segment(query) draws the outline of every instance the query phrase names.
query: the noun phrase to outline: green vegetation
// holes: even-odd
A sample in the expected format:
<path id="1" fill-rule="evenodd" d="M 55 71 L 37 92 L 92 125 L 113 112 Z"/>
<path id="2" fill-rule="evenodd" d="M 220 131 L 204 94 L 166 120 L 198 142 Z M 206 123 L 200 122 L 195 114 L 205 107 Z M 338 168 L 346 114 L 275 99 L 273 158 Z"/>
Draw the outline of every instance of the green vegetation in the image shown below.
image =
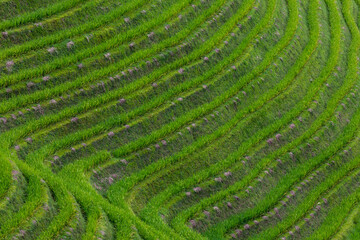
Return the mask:
<path id="1" fill-rule="evenodd" d="M 358 91 L 360 80 L 360 0 L 186 0 L 180 1 L 52 0 L 38 1 L 0 0 L 0 139 L 0 239 L 286 239 L 360 239 L 360 96 Z"/>

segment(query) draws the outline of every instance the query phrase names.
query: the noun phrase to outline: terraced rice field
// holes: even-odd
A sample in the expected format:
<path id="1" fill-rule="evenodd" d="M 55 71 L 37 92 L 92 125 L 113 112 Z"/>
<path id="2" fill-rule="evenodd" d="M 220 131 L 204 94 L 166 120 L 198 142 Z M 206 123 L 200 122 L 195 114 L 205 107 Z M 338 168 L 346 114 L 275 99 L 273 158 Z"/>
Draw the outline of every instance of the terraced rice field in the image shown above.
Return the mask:
<path id="1" fill-rule="evenodd" d="M 92 0 L 0 0 L 0 239 L 307 239 L 360 239 L 360 97 L 359 92 L 360 0 Z"/>

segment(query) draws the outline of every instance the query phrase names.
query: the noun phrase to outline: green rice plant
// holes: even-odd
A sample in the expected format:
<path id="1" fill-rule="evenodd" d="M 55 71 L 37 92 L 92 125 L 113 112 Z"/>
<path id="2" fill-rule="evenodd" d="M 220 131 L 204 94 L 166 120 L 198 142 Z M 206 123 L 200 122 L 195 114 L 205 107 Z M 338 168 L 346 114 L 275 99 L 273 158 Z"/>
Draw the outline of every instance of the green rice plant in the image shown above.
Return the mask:
<path id="1" fill-rule="evenodd" d="M 351 79 L 355 80 L 354 76 L 356 75 L 356 70 L 355 65 L 356 67 L 356 62 L 355 55 L 357 50 L 356 41 L 354 41 L 352 45 L 352 48 L 356 48 L 352 51 L 354 54 L 350 59 L 348 65 L 349 65 L 349 69 L 351 69 L 346 77 L 350 80 L 346 81 L 346 83 L 339 91 L 339 93 L 344 93 L 348 92 L 349 88 L 351 88 L 353 83 L 354 83 Z M 337 93 L 336 98 L 331 99 L 330 103 L 328 105 L 332 107 L 334 109 L 337 105 L 331 102 L 335 101 L 339 101 L 339 99 L 341 99 L 343 95 L 338 95 Z M 344 134 L 343 138 L 339 138 L 336 143 L 340 143 L 343 144 L 344 142 L 344 138 L 347 137 L 351 137 L 351 133 L 350 135 L 348 131 L 346 131 L 346 134 Z M 334 148 L 331 148 L 325 153 L 330 155 L 331 154 L 331 150 L 336 150 L 335 146 Z M 354 129 L 357 120 L 355 118 L 355 125 L 354 127 L 349 129 Z M 322 115 L 328 114 L 330 112 L 326 112 Z M 319 120 L 323 117 L 320 117 L 316 120 Z M 297 141 L 293 141 L 291 144 L 295 143 Z M 314 123 L 312 127 L 316 125 Z M 245 218 L 245 215 L 241 216 Z M 299 171 L 299 169 L 296 170 Z"/>
<path id="2" fill-rule="evenodd" d="M 34 176 L 32 170 L 25 167 L 21 168 L 22 172 L 28 179 L 29 183 L 27 187 L 27 197 L 26 201 L 16 214 L 13 215 L 11 219 L 9 219 L 1 224 L 0 233 L 1 238 L 5 238 L 7 236 L 11 234 L 29 219 L 35 212 L 40 210 L 41 205 L 47 201 L 48 196 L 45 190 L 45 186 L 40 182 L 40 178 L 35 175 Z"/>
<path id="3" fill-rule="evenodd" d="M 0 59 L 3 60 L 8 58 L 12 56 L 15 56 L 24 52 L 36 49 L 37 48 L 46 46 L 71 37 L 77 34 L 86 32 L 114 20 L 118 16 L 140 5 L 146 1 L 143 0 L 139 0 L 126 4 L 126 5 L 113 10 L 111 13 L 93 21 L 88 22 L 88 23 L 69 30 L 59 31 L 56 34 L 47 36 L 40 39 L 35 39 L 24 44 L 10 48 L 0 51 L 0 55 L 1 55 Z"/>
<path id="4" fill-rule="evenodd" d="M 194 79 L 194 81 L 185 82 L 185 83 L 173 89 L 173 91 L 169 91 L 162 95 L 158 98 L 148 104 L 144 104 L 141 109 L 136 109 L 135 111 L 124 114 L 119 115 L 107 120 L 107 121 L 94 127 L 80 132 L 76 132 L 75 134 L 69 135 L 59 141 L 54 142 L 53 146 L 49 146 L 48 150 L 44 151 L 45 152 L 50 153 L 55 151 L 54 147 L 59 148 L 72 143 L 80 140 L 87 139 L 94 134 L 104 131 L 104 129 L 108 129 L 116 124 L 119 124 L 119 119 L 126 118 L 122 121 L 125 123 L 129 120 L 161 104 L 172 97 L 176 94 L 180 93 L 189 88 L 193 85 L 197 85 L 214 74 L 220 69 L 225 68 L 221 65 L 207 74 L 199 78 Z M 245 41 L 241 46 L 236 53 L 237 55 L 241 53 L 248 44 L 251 39 L 252 35 L 256 34 L 260 29 L 255 29 L 254 33 L 249 35 L 249 40 Z M 234 56 L 230 56 L 233 60 L 236 56 L 234 53 Z M 227 60 L 228 63 L 231 60 Z M 51 147 L 54 150 L 50 150 Z"/>
<path id="5" fill-rule="evenodd" d="M 83 2 L 82 0 L 77 0 L 73 1 L 65 0 L 66 1 L 61 1 L 57 3 L 46 8 L 41 8 L 33 12 L 27 13 L 11 19 L 3 21 L 0 24 L 0 31 L 6 30 L 10 28 L 16 27 L 20 25 L 31 21 L 35 21 L 40 19 L 69 9 Z"/>
<path id="6" fill-rule="evenodd" d="M 138 81 L 128 85 L 126 88 L 118 89 L 114 91 L 106 93 L 91 101 L 84 102 L 80 104 L 74 108 L 69 109 L 65 109 L 63 112 L 64 114 L 69 116 L 73 115 L 81 109 L 87 109 L 91 107 L 97 106 L 101 104 L 124 94 L 127 92 L 130 92 L 140 88 L 146 83 L 143 82 L 148 82 L 163 74 L 170 67 L 166 65 L 166 68 L 160 70 L 150 76 L 146 76 L 144 80 Z M 216 39 L 220 39 L 218 41 L 223 37 L 225 33 L 227 33 L 236 22 L 237 19 L 247 12 L 246 8 L 241 10 L 239 15 L 233 18 L 232 22 L 225 27 L 223 31 L 220 32 L 211 39 L 207 45 L 204 45 L 203 49 L 198 49 L 197 52 L 192 54 L 190 58 L 189 56 L 187 61 L 188 61 L 202 55 L 204 50 L 209 51 L 216 42 Z M 58 118 L 62 115 L 61 113 L 56 115 L 51 116 L 47 119 L 42 119 L 43 122 L 48 121 L 52 118 Z M 171 66 L 172 69 L 177 67 L 184 62 L 184 60 L 180 60 Z M 249 1 L 246 6 L 249 8 L 251 1 Z M 42 123 L 40 124 L 42 127 L 46 124 Z M 33 121 L 30 125 L 34 125 Z M 27 129 L 35 129 L 31 127 Z M 216 5 L 213 6 L 216 7 Z M 9 137 L 6 138 L 9 139 Z"/>
<path id="7" fill-rule="evenodd" d="M 30 69 L 11 75 L 5 77 L 4 82 L 5 86 L 16 83 L 21 80 L 31 78 L 38 76 L 43 76 L 50 72 L 50 71 L 54 70 L 77 63 L 86 58 L 97 54 L 106 52 L 106 51 L 115 47 L 122 43 L 126 42 L 133 38 L 145 33 L 155 27 L 163 23 L 171 17 L 176 14 L 184 8 L 190 1 L 186 1 L 173 6 L 156 19 L 150 22 L 146 22 L 146 24 L 142 24 L 123 33 L 116 34 L 116 35 L 102 43 L 94 47 L 77 52 L 73 55 L 65 56 L 61 58 L 57 58 L 52 62 L 47 63 L 43 65 L 38 68 Z"/>
<path id="8" fill-rule="evenodd" d="M 0 60 L 0 100 L 0 239 L 242 239 L 356 239 L 358 226 L 360 129 L 359 89 L 359 0 L 269 0 L 104 1 L 0 0 Z"/>

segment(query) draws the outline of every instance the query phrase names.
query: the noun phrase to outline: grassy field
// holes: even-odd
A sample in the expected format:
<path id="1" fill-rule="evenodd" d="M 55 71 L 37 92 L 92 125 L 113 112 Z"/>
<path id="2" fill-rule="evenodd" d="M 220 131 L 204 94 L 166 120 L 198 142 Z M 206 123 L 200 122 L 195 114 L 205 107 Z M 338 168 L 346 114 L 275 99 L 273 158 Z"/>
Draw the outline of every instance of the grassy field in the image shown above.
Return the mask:
<path id="1" fill-rule="evenodd" d="M 360 73 L 360 0 L 58 0 L 0 0 L 0 239 L 155 239 L 200 239 L 329 239 L 360 240 Z"/>

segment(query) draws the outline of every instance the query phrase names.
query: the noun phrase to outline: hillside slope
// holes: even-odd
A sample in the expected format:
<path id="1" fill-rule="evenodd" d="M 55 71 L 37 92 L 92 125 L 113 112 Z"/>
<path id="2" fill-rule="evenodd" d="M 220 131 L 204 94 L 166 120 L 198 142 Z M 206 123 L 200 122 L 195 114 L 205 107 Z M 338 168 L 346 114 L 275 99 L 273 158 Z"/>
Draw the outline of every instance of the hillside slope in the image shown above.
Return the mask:
<path id="1" fill-rule="evenodd" d="M 114 0 L 27 0 L 0 0 L 0 179 L 0 239 L 256 239 L 360 239 L 360 97 L 359 92 L 360 0 Z"/>

